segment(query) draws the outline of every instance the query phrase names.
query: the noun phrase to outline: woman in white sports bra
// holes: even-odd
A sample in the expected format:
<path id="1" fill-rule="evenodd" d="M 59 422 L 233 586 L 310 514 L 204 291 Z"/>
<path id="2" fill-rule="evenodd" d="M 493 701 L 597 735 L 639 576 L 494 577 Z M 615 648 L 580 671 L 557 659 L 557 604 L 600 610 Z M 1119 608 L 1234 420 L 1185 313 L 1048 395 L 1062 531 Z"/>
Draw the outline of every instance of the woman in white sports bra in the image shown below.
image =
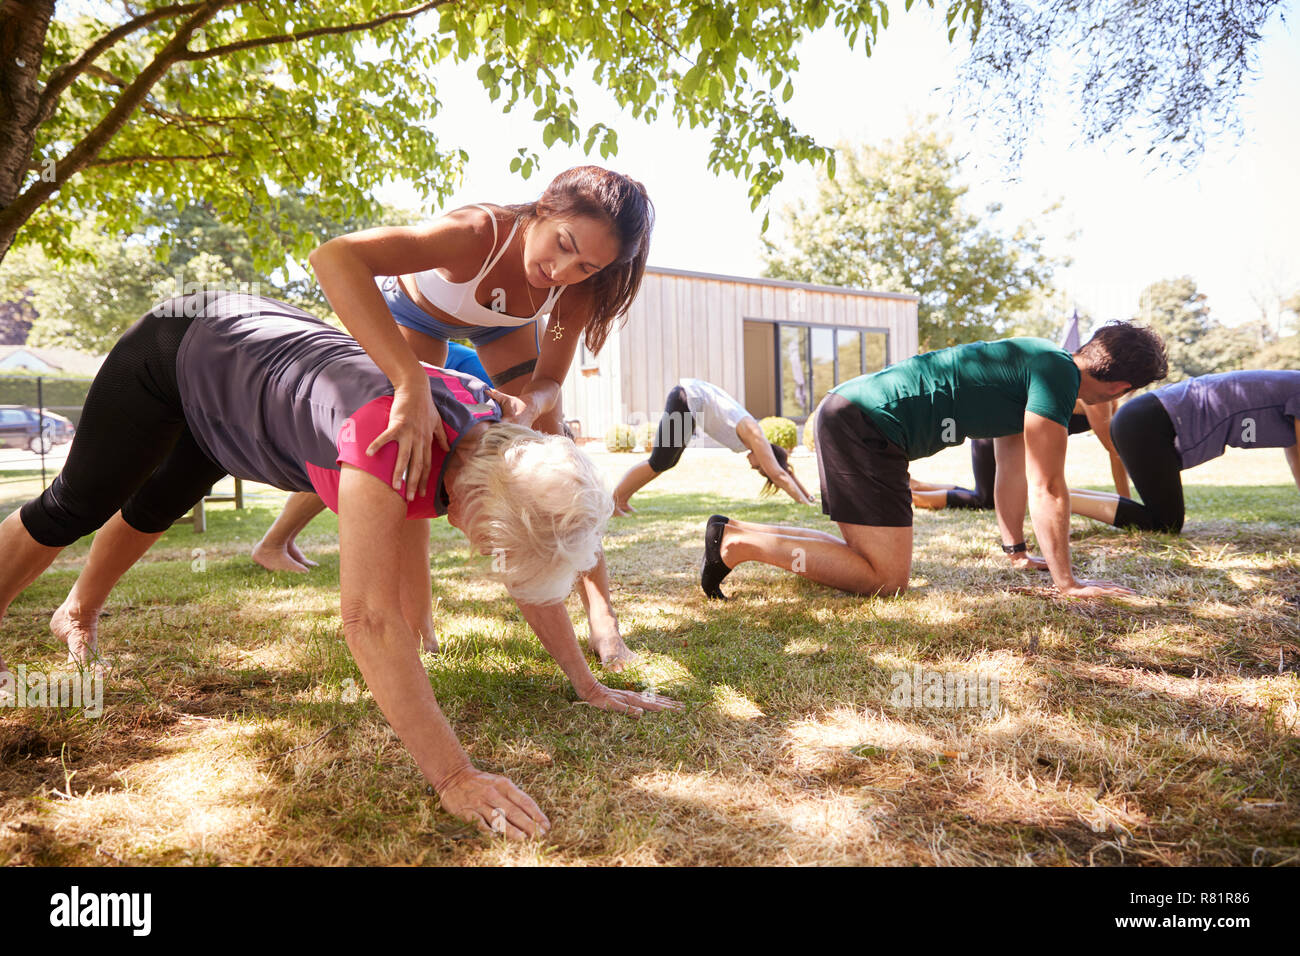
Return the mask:
<path id="1" fill-rule="evenodd" d="M 308 258 L 337 317 L 396 387 L 388 429 L 373 442 L 371 452 L 393 440 L 399 447 L 393 483 L 396 489 L 406 477 L 408 500 L 427 489 L 433 441 L 446 449 L 446 434 L 430 398 L 421 362 L 442 367 L 450 338 L 469 338 L 499 391 L 520 398 L 523 406 L 507 419 L 544 432 L 561 434 L 560 389 L 580 341 L 595 355 L 635 297 L 645 270 L 654 210 L 641 183 L 598 166 L 582 166 L 557 175 L 536 202 L 506 206 L 477 205 L 460 208 L 421 226 L 382 227 L 336 237 L 319 246 Z M 306 571 L 310 564 L 293 539 L 324 506 L 316 495 L 292 495 L 279 519 L 254 550 L 254 560 L 272 570 Z M 589 645 L 607 668 L 618 669 L 632 657 L 619 634 L 603 559 L 584 579 L 581 591 L 590 624 Z M 426 648 L 437 649 L 431 619 L 423 635 Z"/>

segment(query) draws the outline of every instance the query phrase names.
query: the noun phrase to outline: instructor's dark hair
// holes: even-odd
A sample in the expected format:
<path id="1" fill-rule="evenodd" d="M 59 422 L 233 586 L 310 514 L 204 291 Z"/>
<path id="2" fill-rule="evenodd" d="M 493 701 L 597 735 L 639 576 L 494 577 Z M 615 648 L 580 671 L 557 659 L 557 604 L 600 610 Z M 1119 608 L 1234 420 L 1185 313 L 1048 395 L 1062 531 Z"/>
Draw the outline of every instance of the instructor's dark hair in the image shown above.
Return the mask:
<path id="1" fill-rule="evenodd" d="M 1082 361 L 1083 368 L 1101 382 L 1128 382 L 1135 391 L 1168 375 L 1168 365 L 1165 347 L 1162 338 L 1149 328 L 1122 321 L 1111 321 L 1098 328 L 1089 340 L 1075 353 Z"/>
<path id="2" fill-rule="evenodd" d="M 621 245 L 617 260 L 583 281 L 593 289 L 593 313 L 586 325 L 584 336 L 586 347 L 594 356 L 601 349 L 615 321 L 625 315 L 637 293 L 644 273 L 654 221 L 654 208 L 642 183 L 623 175 L 591 164 L 572 168 L 556 176 L 536 202 L 505 207 L 526 223 L 533 219 L 587 217 L 607 222 Z"/>
<path id="3" fill-rule="evenodd" d="M 790 473 L 788 462 L 788 453 L 786 449 L 773 443 L 769 443 L 774 456 L 780 468 L 784 471 Z M 761 497 L 766 497 L 777 493 L 781 489 L 768 477 L 759 493 Z"/>

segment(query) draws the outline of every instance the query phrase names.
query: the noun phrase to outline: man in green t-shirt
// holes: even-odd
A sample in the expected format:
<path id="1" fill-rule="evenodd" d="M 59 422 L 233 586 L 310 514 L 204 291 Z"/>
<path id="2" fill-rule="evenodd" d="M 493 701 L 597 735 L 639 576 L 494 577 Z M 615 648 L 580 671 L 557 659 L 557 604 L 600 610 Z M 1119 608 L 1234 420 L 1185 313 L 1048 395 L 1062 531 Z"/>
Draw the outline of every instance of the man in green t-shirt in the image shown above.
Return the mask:
<path id="1" fill-rule="evenodd" d="M 1073 355 L 1042 339 L 1018 338 L 969 344 L 918 355 L 882 371 L 843 383 L 826 396 L 813 419 L 824 512 L 837 522 L 843 537 L 796 527 L 761 525 L 712 516 L 706 529 L 701 584 L 707 595 L 721 599 L 720 581 L 741 562 L 754 561 L 788 569 L 810 579 L 850 592 L 898 594 L 907 589 L 912 558 L 912 518 L 908 463 L 971 438 L 994 438 L 998 469 L 993 497 L 1004 548 L 1022 566 L 1047 567 L 1061 593 L 1079 597 L 1133 592 L 1117 585 L 1075 579 L 1071 566 L 1069 540 L 1070 498 L 1064 475 L 1067 426 L 1077 398 L 1087 405 L 1106 402 L 1168 374 L 1163 341 L 1148 329 L 1121 321 L 1105 324 Z M 1045 561 L 1028 554 L 1023 538 L 1026 502 Z"/>

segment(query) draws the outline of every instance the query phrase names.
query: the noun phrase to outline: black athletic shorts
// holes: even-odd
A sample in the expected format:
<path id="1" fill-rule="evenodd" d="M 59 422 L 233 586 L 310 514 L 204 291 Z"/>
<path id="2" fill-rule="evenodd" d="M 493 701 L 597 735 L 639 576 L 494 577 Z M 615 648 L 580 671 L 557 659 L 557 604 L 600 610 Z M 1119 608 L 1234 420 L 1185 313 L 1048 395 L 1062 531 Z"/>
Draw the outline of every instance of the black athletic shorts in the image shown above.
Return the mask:
<path id="1" fill-rule="evenodd" d="M 838 395 L 830 393 L 819 409 L 815 425 L 815 446 L 820 475 L 822 510 L 836 522 L 879 527 L 910 527 L 912 523 L 912 501 L 909 483 L 909 462 L 902 449 L 888 440 L 859 407 Z"/>

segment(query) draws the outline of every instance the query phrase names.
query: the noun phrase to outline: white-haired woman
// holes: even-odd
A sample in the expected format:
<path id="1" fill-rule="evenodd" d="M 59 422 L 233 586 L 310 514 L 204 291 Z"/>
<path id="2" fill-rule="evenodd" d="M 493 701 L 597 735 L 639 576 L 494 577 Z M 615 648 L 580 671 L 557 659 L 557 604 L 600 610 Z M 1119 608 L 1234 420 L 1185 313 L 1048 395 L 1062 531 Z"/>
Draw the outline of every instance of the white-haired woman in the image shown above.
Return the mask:
<path id="1" fill-rule="evenodd" d="M 284 303 L 256 296 L 202 293 L 163 302 L 135 324 L 113 348 L 92 385 L 66 465 L 51 487 L 0 523 L 0 615 L 67 545 L 98 529 L 86 567 L 51 623 L 78 661 L 95 655 L 95 623 L 111 588 L 175 520 L 191 508 L 226 473 L 293 491 L 315 491 L 339 514 L 341 607 L 345 637 L 371 693 L 450 812 L 483 828 L 518 838 L 543 834 L 550 824 L 538 806 L 508 779 L 475 770 L 440 710 L 419 657 L 420 629 L 429 618 L 428 518 L 444 514 L 488 555 L 528 622 L 584 700 L 599 708 L 632 714 L 678 706 L 674 702 L 605 687 L 591 675 L 562 602 L 578 573 L 595 565 L 612 500 L 589 461 L 569 441 L 501 421 L 501 403 L 516 401 L 467 376 L 426 367 L 431 398 L 445 429 L 449 450 L 434 453 L 427 490 L 411 495 L 391 481 L 399 453 L 388 435 L 394 385 L 353 338 Z"/>
<path id="2" fill-rule="evenodd" d="M 521 204 L 466 206 L 418 226 L 377 228 L 336 237 L 319 246 L 308 258 L 321 287 L 343 325 L 389 375 L 396 389 L 390 435 L 399 447 L 395 469 L 409 481 L 408 497 L 428 482 L 430 450 L 446 446 L 438 415 L 425 396 L 416 361 L 444 367 L 450 339 L 469 338 L 499 389 L 521 399 L 507 419 L 553 434 L 561 434 L 560 389 L 581 341 L 592 356 L 598 353 L 637 295 L 646 264 L 655 215 L 644 186 L 624 175 L 586 164 L 558 174 L 535 202 Z M 603 554 L 583 578 L 580 594 L 588 614 L 589 644 L 607 669 L 618 670 L 636 659 L 621 637 Z M 274 570 L 305 571 L 309 565 L 291 541 L 322 508 L 310 494 L 290 497 L 271 537 L 256 550 L 257 563 Z"/>

